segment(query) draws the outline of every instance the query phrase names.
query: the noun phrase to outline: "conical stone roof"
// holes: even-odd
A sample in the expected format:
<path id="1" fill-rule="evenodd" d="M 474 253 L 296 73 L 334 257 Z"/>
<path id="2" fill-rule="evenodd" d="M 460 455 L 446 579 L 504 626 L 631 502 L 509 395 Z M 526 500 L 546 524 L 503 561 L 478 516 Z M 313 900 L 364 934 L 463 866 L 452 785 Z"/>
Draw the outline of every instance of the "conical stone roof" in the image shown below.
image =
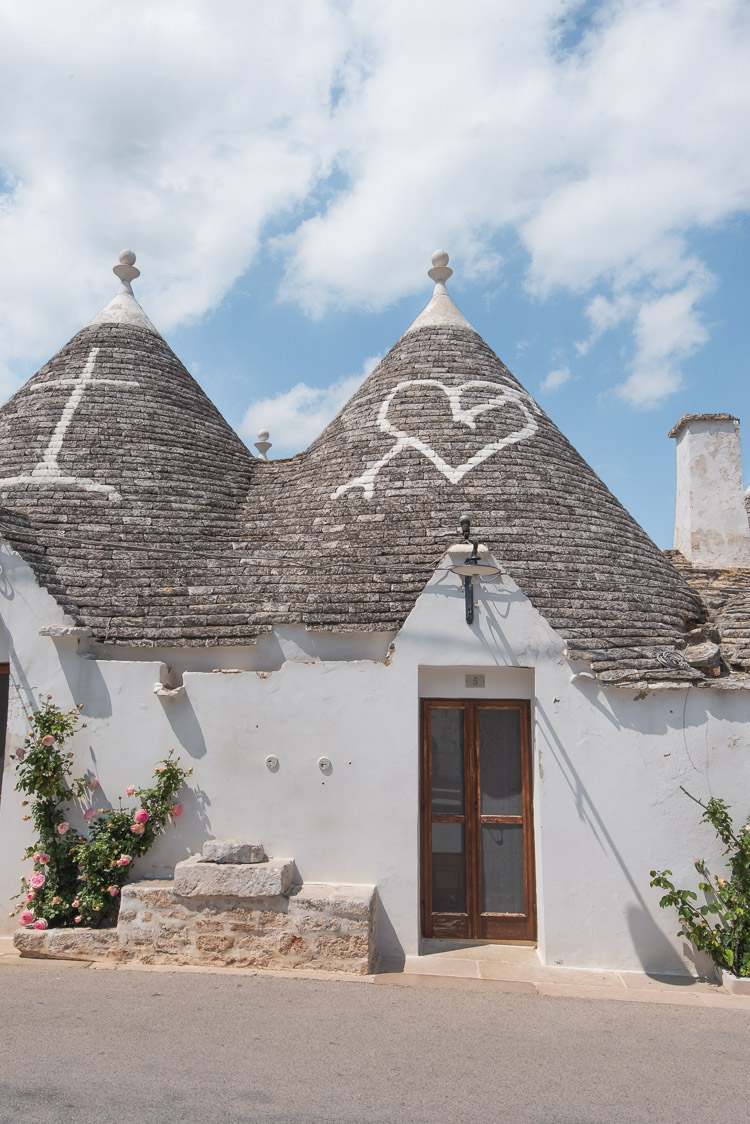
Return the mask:
<path id="1" fill-rule="evenodd" d="M 702 678 L 689 668 L 664 667 L 657 654 L 684 646 L 684 631 L 704 616 L 703 605 L 666 558 L 457 309 L 445 290 L 447 255 L 438 255 L 433 300 L 313 445 L 290 463 L 264 466 L 266 511 L 253 498 L 246 515 L 248 529 L 259 534 L 271 518 L 279 529 L 278 548 L 307 568 L 307 573 L 262 574 L 267 599 L 283 601 L 286 611 L 312 628 L 398 629 L 449 542 L 462 512 L 471 512 L 473 528 L 539 611 L 566 640 L 570 654 L 589 661 L 604 680 Z"/>
<path id="2" fill-rule="evenodd" d="M 236 515 L 248 489 L 252 456 L 140 309 L 126 280 L 114 300 L 18 391 L 0 411 L 0 524 L 16 528 L 8 540 L 33 563 L 39 578 L 80 625 L 89 625 L 99 637 L 147 644 L 183 637 L 191 608 L 183 602 L 175 613 L 172 606 L 187 585 L 186 552 L 214 552 L 221 540 L 231 540 Z"/>
<path id="3" fill-rule="evenodd" d="M 663 666 L 658 654 L 684 646 L 683 634 L 704 613 L 700 600 L 453 304 L 445 288 L 448 255 L 436 256 L 434 299 L 307 452 L 287 461 L 265 462 L 252 457 L 136 305 L 118 293 L 115 316 L 103 310 L 0 411 L 0 515 L 7 539 L 33 564 L 40 579 L 74 618 L 103 640 L 132 644 L 244 643 L 276 624 L 301 623 L 314 630 L 394 631 L 400 628 L 454 535 L 460 514 L 470 511 L 474 529 L 548 622 L 566 639 L 570 654 L 590 660 L 600 677 L 614 681 L 700 678 L 700 672 Z"/>

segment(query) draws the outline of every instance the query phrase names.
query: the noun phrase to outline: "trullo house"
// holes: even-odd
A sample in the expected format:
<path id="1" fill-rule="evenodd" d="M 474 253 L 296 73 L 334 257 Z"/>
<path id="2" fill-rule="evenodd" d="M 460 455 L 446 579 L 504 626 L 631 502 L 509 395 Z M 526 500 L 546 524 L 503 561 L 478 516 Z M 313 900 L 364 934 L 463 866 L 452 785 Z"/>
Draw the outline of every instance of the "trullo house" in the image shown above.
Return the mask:
<path id="1" fill-rule="evenodd" d="M 102 800 L 115 802 L 129 784 L 147 785 L 154 764 L 171 745 L 195 768 L 183 816 L 132 873 L 139 890 L 123 897 L 121 947 L 144 959 L 342 965 L 417 956 L 440 941 L 535 942 L 542 963 L 695 974 L 697 963 L 648 884 L 650 868 L 667 865 L 689 883 L 696 855 L 721 860 L 682 785 L 699 797 L 723 796 L 742 817 L 749 811 L 750 536 L 740 483 L 738 422 L 729 415 L 690 416 L 678 422 L 677 552 L 661 552 L 458 310 L 447 291 L 448 255 L 433 257 L 434 293 L 426 307 L 320 437 L 298 457 L 268 461 L 249 452 L 175 355 L 131 294 L 135 256 L 125 252 L 115 271 L 123 283 L 113 299 L 0 410 L 0 610 L 9 695 L 0 831 L 0 897 L 7 901 L 18 887 L 19 856 L 31 838 L 14 793 L 12 753 L 24 740 L 27 712 L 47 693 L 63 708 L 80 703 L 88 726 L 75 734 L 76 770 L 98 775 Z M 197 863 L 215 838 L 262 843 L 266 863 Z M 195 938 L 195 921 L 221 936 Z"/>

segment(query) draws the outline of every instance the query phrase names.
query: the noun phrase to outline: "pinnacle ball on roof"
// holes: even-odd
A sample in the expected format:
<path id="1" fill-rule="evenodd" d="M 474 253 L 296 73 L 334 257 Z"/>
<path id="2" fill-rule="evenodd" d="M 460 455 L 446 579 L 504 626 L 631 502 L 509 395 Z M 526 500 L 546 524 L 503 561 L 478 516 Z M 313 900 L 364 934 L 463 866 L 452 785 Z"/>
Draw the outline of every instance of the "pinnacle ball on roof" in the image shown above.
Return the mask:
<path id="1" fill-rule="evenodd" d="M 120 264 L 113 267 L 113 271 L 123 284 L 129 286 L 130 282 L 140 276 L 140 271 L 135 267 L 136 255 L 132 250 L 122 250 L 119 256 L 119 260 Z"/>
<path id="2" fill-rule="evenodd" d="M 432 264 L 433 268 L 428 271 L 428 276 L 437 283 L 443 283 L 448 280 L 453 273 L 452 269 L 448 267 L 449 257 L 448 253 L 443 250 L 436 250 L 432 256 Z"/>

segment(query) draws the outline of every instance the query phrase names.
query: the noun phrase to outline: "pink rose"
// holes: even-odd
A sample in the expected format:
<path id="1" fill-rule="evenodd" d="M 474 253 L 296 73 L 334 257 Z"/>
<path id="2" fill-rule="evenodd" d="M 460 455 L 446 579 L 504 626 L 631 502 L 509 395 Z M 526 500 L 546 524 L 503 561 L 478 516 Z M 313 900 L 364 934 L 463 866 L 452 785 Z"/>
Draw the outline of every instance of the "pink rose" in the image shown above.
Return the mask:
<path id="1" fill-rule="evenodd" d="M 57 830 L 59 834 L 65 834 L 69 829 L 69 824 L 64 821 L 57 826 Z"/>
<path id="2" fill-rule="evenodd" d="M 96 777 L 92 777 L 88 783 L 89 788 L 93 791 L 97 790 L 100 786 L 100 780 Z"/>
<path id="3" fill-rule="evenodd" d="M 109 892 L 112 897 L 116 897 L 119 893 L 119 888 L 115 885 L 111 885 L 109 888 Z"/>
<path id="4" fill-rule="evenodd" d="M 23 762 L 25 755 L 25 749 L 21 746 L 16 752 L 15 756 L 19 762 Z"/>
<path id="5" fill-rule="evenodd" d="M 88 823 L 96 816 L 96 812 L 93 808 L 89 808 L 84 812 L 83 817 L 86 823 Z"/>
<path id="6" fill-rule="evenodd" d="M 41 918 L 34 922 L 34 930 L 44 930 L 48 928 L 48 924 L 46 920 Z"/>
<path id="7" fill-rule="evenodd" d="M 135 823 L 140 824 L 145 824 L 149 819 L 149 813 L 144 809 L 142 808 L 137 810 L 134 817 Z"/>
<path id="8" fill-rule="evenodd" d="M 46 877 L 43 873 L 39 872 L 32 875 L 29 882 L 31 888 L 34 890 L 40 889 L 46 882 Z"/>
<path id="9" fill-rule="evenodd" d="M 155 773 L 163 773 L 164 771 L 164 766 L 156 766 L 155 769 Z"/>
<path id="10" fill-rule="evenodd" d="M 34 915 L 31 910 L 25 909 L 27 910 L 23 910 L 19 916 L 19 924 L 22 926 L 29 924 L 34 920 Z"/>
<path id="11" fill-rule="evenodd" d="M 27 821 L 31 819 L 30 815 L 26 814 L 25 813 L 22 817 L 23 822 L 24 821 Z"/>
<path id="12" fill-rule="evenodd" d="M 80 923 L 82 919 L 80 915 L 74 917 L 74 923 L 76 924 Z"/>
<path id="13" fill-rule="evenodd" d="M 51 735 L 45 735 L 41 740 L 43 745 L 50 747 L 54 745 L 56 739 Z"/>
<path id="14" fill-rule="evenodd" d="M 131 785 L 127 786 L 125 791 L 127 796 L 132 796 L 135 792 L 135 786 Z"/>
<path id="15" fill-rule="evenodd" d="M 121 854 L 120 858 L 117 865 L 121 866 L 125 866 L 129 865 L 132 861 L 132 857 L 125 854 Z"/>
<path id="16" fill-rule="evenodd" d="M 33 901 L 35 897 L 35 895 L 33 891 L 31 891 L 26 894 L 26 898 L 25 899 L 27 903 Z"/>
<path id="17" fill-rule="evenodd" d="M 33 859 L 35 863 L 40 863 L 41 861 L 41 852 L 35 852 L 33 855 Z"/>
<path id="18" fill-rule="evenodd" d="M 183 814 L 184 807 L 180 802 L 172 806 L 171 813 L 174 818 L 177 818 Z"/>
<path id="19" fill-rule="evenodd" d="M 130 826 L 130 831 L 134 834 L 138 836 L 142 836 L 145 830 L 144 825 L 138 824 L 134 824 Z"/>
<path id="20" fill-rule="evenodd" d="M 45 853 L 39 853 L 38 860 L 35 853 L 34 859 L 41 864 L 46 864 L 50 862 L 50 858 L 49 854 Z"/>
<path id="21" fill-rule="evenodd" d="M 52 903 L 53 905 L 57 905 L 61 903 L 61 898 L 58 896 L 53 896 Z"/>
<path id="22" fill-rule="evenodd" d="M 79 902 L 77 898 L 71 903 L 71 908 L 78 908 L 79 906 Z"/>

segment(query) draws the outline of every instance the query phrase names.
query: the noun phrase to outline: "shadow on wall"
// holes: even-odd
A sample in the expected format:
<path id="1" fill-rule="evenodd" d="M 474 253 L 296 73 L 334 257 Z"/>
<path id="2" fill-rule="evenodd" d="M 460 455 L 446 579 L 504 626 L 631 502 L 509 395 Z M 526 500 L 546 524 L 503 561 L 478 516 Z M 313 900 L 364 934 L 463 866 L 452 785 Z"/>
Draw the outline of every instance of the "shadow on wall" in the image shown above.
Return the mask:
<path id="1" fill-rule="evenodd" d="M 672 974 L 682 977 L 682 982 L 688 983 L 692 977 L 686 974 L 684 961 L 674 950 L 656 926 L 651 916 L 646 913 L 644 909 L 631 905 L 626 910 L 626 919 L 633 944 L 639 955 L 646 974 L 657 977 Z M 694 948 L 690 943 L 683 942 L 683 959 L 693 963 L 696 976 L 712 979 L 716 974 L 716 969 L 710 956 Z M 676 933 L 679 922 L 675 911 L 674 917 Z"/>
<path id="2" fill-rule="evenodd" d="M 206 791 L 191 783 L 190 778 L 177 796 L 184 807 L 183 815 L 177 820 L 174 828 L 168 830 L 158 839 L 148 855 L 134 864 L 132 880 L 140 878 L 173 878 L 176 863 L 202 850 L 203 843 L 213 836 L 209 812 L 211 801 Z M 196 714 L 188 695 L 184 692 L 173 698 L 158 696 L 165 714 L 180 749 L 195 760 L 205 757 L 207 750 L 205 739 Z"/>
<path id="3" fill-rule="evenodd" d="M 705 688 L 677 687 L 668 691 L 637 691 L 632 688 L 618 688 L 608 693 L 605 701 L 602 697 L 601 685 L 592 681 L 578 679 L 573 684 L 576 690 L 585 697 L 587 704 L 594 708 L 616 728 L 642 732 L 645 720 L 650 734 L 665 734 L 671 731 L 703 727 L 709 715 L 731 720 L 746 721 L 747 711 L 747 699 L 745 692 L 711 691 Z"/>
<path id="4" fill-rule="evenodd" d="M 392 968 L 402 967 L 405 961 L 405 952 L 402 944 L 383 905 L 379 891 L 376 886 L 375 895 L 375 924 L 376 948 L 382 951 L 384 959 L 391 963 Z"/>
<path id="5" fill-rule="evenodd" d="M 561 773 L 573 796 L 579 819 L 587 825 L 601 850 L 610 854 L 618 865 L 636 900 L 626 908 L 625 915 L 634 949 L 645 973 L 649 975 L 685 974 L 685 966 L 681 957 L 668 940 L 654 919 L 654 911 L 644 898 L 638 883 L 632 874 L 572 761 L 557 735 L 547 714 L 537 697 L 535 709 L 545 729 L 546 747 L 557 762 Z M 655 901 L 654 908 L 659 908 Z"/>
<path id="6" fill-rule="evenodd" d="M 205 791 L 191 782 L 195 778 L 189 778 L 178 793 L 176 799 L 183 804 L 183 815 L 161 835 L 147 854 L 133 863 L 130 881 L 159 878 L 173 879 L 175 864 L 201 851 L 206 840 L 213 837 L 208 811 L 211 801 Z"/>
<path id="7" fill-rule="evenodd" d="M 54 640 L 62 671 L 75 704 L 85 699 L 85 717 L 92 719 L 109 719 L 112 715 L 112 702 L 110 693 L 97 661 L 80 657 L 78 649 L 78 641 L 61 638 Z"/>
<path id="8" fill-rule="evenodd" d="M 464 588 L 456 584 L 454 576 L 446 571 L 424 589 L 420 597 L 438 597 L 454 601 L 457 635 L 460 628 L 468 628 L 482 644 L 488 665 L 509 666 L 520 666 L 512 644 L 507 638 L 501 623 L 509 618 L 514 604 L 526 604 L 526 597 L 519 591 L 493 590 L 488 586 L 475 588 L 475 617 L 472 625 L 466 625 L 464 615 Z M 431 637 L 423 630 L 423 640 Z M 498 659 L 498 652 L 502 653 L 503 659 Z M 441 628 L 439 635 L 444 635 Z"/>
<path id="9" fill-rule="evenodd" d="M 185 692 L 174 698 L 168 698 L 160 697 L 165 716 L 180 747 L 193 758 L 197 760 L 205 756 L 207 749 L 205 739 L 198 719 L 187 693 Z"/>

